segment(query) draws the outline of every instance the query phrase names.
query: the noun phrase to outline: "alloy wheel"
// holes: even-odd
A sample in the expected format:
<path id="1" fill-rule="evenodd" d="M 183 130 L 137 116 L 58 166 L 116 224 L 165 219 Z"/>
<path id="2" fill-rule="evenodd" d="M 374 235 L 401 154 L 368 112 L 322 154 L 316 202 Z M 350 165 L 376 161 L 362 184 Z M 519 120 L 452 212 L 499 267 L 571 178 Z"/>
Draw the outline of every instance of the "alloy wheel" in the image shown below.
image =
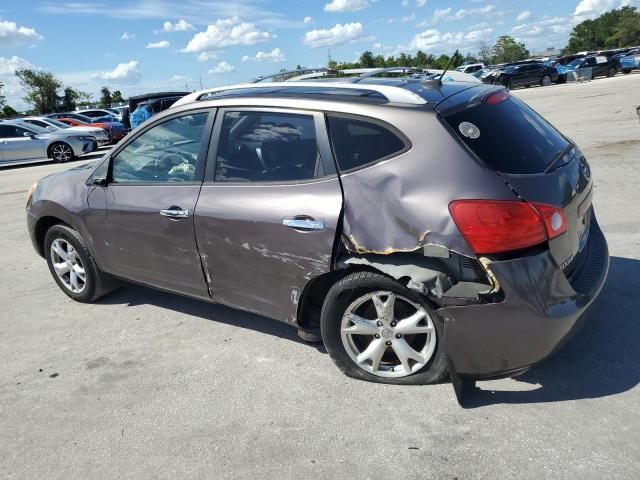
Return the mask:
<path id="1" fill-rule="evenodd" d="M 69 160 L 73 157 L 73 152 L 71 148 L 67 145 L 63 143 L 59 143 L 53 146 L 52 153 L 53 159 L 59 162 L 65 162 Z"/>
<path id="2" fill-rule="evenodd" d="M 357 365 L 368 373 L 382 377 L 404 377 L 415 373 L 427 365 L 434 353 L 436 345 L 436 330 L 429 313 L 424 307 L 398 294 L 388 291 L 377 291 L 363 295 L 351 303 L 344 313 L 341 324 L 341 339 L 346 352 Z"/>
<path id="3" fill-rule="evenodd" d="M 86 285 L 86 275 L 84 267 L 74 247 L 66 240 L 62 238 L 57 238 L 51 243 L 50 252 L 51 263 L 55 272 L 57 277 L 66 288 L 73 293 L 81 293 L 84 289 Z"/>
<path id="4" fill-rule="evenodd" d="M 549 76 L 544 76 L 542 79 L 542 85 L 545 86 L 549 86 L 551 84 L 551 80 Z"/>

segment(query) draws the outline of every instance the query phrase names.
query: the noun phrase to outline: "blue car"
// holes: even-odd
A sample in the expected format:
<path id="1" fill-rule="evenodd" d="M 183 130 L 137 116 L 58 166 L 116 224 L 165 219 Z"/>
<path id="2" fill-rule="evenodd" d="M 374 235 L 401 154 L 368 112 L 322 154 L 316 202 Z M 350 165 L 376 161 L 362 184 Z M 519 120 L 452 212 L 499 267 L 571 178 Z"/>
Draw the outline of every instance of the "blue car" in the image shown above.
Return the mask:
<path id="1" fill-rule="evenodd" d="M 636 69 L 640 69 L 640 49 L 634 53 L 626 55 L 620 59 L 621 68 L 622 72 L 626 74 L 631 73 L 631 71 Z"/>

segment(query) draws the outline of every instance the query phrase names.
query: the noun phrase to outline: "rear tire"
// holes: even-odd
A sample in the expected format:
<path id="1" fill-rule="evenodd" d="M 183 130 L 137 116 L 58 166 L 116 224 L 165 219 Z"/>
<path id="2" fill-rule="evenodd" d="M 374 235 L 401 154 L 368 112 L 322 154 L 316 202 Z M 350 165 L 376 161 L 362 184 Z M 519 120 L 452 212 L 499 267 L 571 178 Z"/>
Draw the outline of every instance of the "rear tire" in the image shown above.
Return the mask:
<path id="1" fill-rule="evenodd" d="M 443 323 L 426 302 L 423 296 L 388 277 L 368 271 L 350 274 L 333 285 L 326 296 L 321 313 L 321 331 L 324 345 L 335 364 L 347 376 L 367 381 L 392 384 L 413 385 L 436 383 L 447 375 L 447 366 L 443 346 Z"/>
<path id="2" fill-rule="evenodd" d="M 617 71 L 614 67 L 611 67 L 608 72 L 607 76 L 610 77 L 612 77 L 616 75 Z"/>
<path id="3" fill-rule="evenodd" d="M 73 160 L 75 155 L 71 146 L 64 142 L 55 142 L 49 147 L 49 151 L 48 153 L 49 157 L 58 162 L 61 163 Z"/>
<path id="4" fill-rule="evenodd" d="M 550 76 L 546 75 L 544 75 L 541 80 L 540 84 L 542 85 L 540 86 L 548 86 L 552 84 Z"/>
<path id="5" fill-rule="evenodd" d="M 105 295 L 117 287 L 117 284 L 113 278 L 99 269 L 82 239 L 77 231 L 67 226 L 58 224 L 51 227 L 45 235 L 44 246 L 45 257 L 50 271 L 54 279 L 62 291 L 71 298 L 79 302 L 90 303 Z"/>

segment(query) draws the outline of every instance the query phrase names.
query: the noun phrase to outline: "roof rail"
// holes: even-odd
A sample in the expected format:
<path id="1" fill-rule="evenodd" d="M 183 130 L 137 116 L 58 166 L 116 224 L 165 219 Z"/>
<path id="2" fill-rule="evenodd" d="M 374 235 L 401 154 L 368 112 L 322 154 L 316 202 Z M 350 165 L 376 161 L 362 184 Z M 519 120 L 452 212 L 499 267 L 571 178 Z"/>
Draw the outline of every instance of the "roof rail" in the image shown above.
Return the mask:
<path id="1" fill-rule="evenodd" d="M 357 83 L 367 78 L 373 77 L 383 73 L 399 72 L 408 73 L 417 73 L 422 72 L 422 69 L 417 68 L 413 67 L 403 67 L 392 67 L 373 69 L 361 74 L 356 77 L 349 80 L 352 83 Z"/>
<path id="2" fill-rule="evenodd" d="M 428 102 L 419 95 L 405 88 L 387 85 L 370 84 L 334 83 L 304 81 L 302 82 L 291 82 L 253 83 L 239 84 L 214 88 L 198 91 L 181 98 L 172 107 L 178 106 L 202 100 L 207 100 L 215 98 L 217 94 L 237 90 L 245 92 L 249 90 L 256 90 L 256 94 L 260 94 L 260 90 L 272 89 L 276 93 L 293 94 L 297 93 L 304 94 L 313 89 L 313 94 L 322 94 L 324 89 L 329 97 L 337 89 L 352 90 L 361 90 L 365 92 L 375 92 L 383 96 L 391 103 L 398 103 L 414 105 L 423 105 Z"/>
<path id="3" fill-rule="evenodd" d="M 254 79 L 249 83 L 258 83 L 273 78 L 291 76 L 292 79 L 296 77 L 294 74 L 302 75 L 306 73 L 308 74 L 320 72 L 335 73 L 337 71 L 322 67 L 319 68 L 312 68 L 289 70 L 281 71 L 276 73 L 263 76 L 259 76 Z"/>

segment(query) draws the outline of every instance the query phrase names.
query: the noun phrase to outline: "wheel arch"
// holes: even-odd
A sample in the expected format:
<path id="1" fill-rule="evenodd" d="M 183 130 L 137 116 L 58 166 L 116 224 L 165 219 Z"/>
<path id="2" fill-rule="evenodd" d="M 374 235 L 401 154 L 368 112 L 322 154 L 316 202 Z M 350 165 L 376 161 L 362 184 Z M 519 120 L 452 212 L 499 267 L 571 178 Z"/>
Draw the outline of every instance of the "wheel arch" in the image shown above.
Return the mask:
<path id="1" fill-rule="evenodd" d="M 50 215 L 46 215 L 37 220 L 34 227 L 34 236 L 35 244 L 38 253 L 41 257 L 45 258 L 44 246 L 44 242 L 47 231 L 52 227 L 59 224 L 72 228 L 72 226 L 63 220 L 55 216 Z"/>

